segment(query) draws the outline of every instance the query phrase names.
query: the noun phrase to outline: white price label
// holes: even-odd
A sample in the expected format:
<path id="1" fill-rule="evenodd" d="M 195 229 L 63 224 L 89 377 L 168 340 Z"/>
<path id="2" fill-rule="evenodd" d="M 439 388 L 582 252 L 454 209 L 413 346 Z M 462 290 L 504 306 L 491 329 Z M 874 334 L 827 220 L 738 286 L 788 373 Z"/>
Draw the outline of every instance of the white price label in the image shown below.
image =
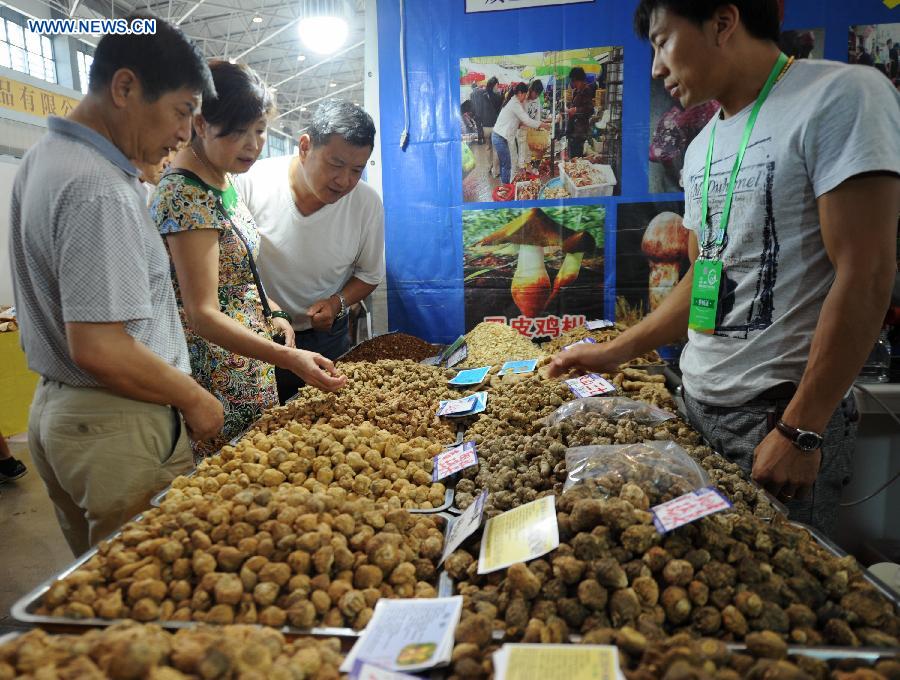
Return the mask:
<path id="1" fill-rule="evenodd" d="M 442 563 L 469 537 L 475 533 L 480 527 L 482 522 L 484 506 L 489 493 L 485 489 L 475 500 L 458 518 L 454 520 L 447 536 L 441 562 Z"/>
<path id="2" fill-rule="evenodd" d="M 438 481 L 454 474 L 464 469 L 478 464 L 478 459 L 476 451 L 475 443 L 470 441 L 442 452 L 434 457 L 433 481 Z"/>
<path id="3" fill-rule="evenodd" d="M 584 398 L 614 393 L 616 389 L 615 385 L 600 376 L 596 374 L 588 374 L 575 378 L 569 379 L 565 381 L 573 393 L 579 398 Z"/>
<path id="4" fill-rule="evenodd" d="M 654 523 L 658 531 L 663 534 L 695 521 L 701 518 L 732 507 L 731 502 L 713 487 L 706 487 L 681 496 L 665 503 L 651 508 L 654 518 Z"/>

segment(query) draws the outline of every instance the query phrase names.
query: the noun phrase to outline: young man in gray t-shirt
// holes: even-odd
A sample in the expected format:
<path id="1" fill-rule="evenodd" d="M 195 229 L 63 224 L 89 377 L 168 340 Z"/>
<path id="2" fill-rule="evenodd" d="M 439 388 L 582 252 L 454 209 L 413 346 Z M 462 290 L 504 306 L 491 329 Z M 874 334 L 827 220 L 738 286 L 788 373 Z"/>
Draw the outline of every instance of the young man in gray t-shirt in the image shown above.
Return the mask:
<path id="1" fill-rule="evenodd" d="M 14 183 L 10 219 L 10 255 L 22 342 L 31 369 L 42 376 L 29 415 L 29 449 L 54 505 L 63 532 L 74 553 L 79 555 L 147 506 L 151 496 L 193 465 L 186 434 L 205 439 L 220 432 L 223 422 L 223 406 L 191 378 L 186 346 L 170 280 L 168 256 L 148 213 L 134 162 L 155 165 L 173 148 L 190 139 L 192 117 L 203 95 L 215 92 L 204 58 L 178 29 L 157 19 L 155 35 L 106 35 L 97 46 L 91 71 L 89 92 L 67 118 L 50 117 L 48 133 L 26 153 Z"/>
<path id="2" fill-rule="evenodd" d="M 876 70 L 824 61 L 792 62 L 780 54 L 777 0 L 734 0 L 717 4 L 642 0 L 635 14 L 636 29 L 654 48 L 653 74 L 685 108 L 716 99 L 722 108 L 687 149 L 684 171 L 686 195 L 685 226 L 690 229 L 691 270 L 656 312 L 609 344 L 572 349 L 553 360 L 555 374 L 573 368 L 606 371 L 635 356 L 689 334 L 682 361 L 686 405 L 691 422 L 717 450 L 741 464 L 759 482 L 787 503 L 793 518 L 830 530 L 835 520 L 842 486 L 847 484 L 856 429 L 857 411 L 848 391 L 873 345 L 887 310 L 896 269 L 896 220 L 900 204 L 900 96 Z M 723 217 L 730 179 L 746 130 L 752 130 L 731 191 L 732 203 L 727 225 Z M 711 290 L 716 310 L 703 324 L 704 290 Z M 703 219 L 704 183 L 708 172 L 707 209 Z M 754 126 L 749 126 L 757 101 L 762 101 Z"/>

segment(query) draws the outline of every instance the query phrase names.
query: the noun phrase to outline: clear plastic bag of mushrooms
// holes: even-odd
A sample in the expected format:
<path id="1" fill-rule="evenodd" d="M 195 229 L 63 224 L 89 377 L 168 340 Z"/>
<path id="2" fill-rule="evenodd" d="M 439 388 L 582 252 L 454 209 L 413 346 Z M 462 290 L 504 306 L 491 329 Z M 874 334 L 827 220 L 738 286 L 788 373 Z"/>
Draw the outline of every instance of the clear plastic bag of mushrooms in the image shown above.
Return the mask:
<path id="1" fill-rule="evenodd" d="M 676 417 L 674 414 L 646 403 L 637 401 L 624 397 L 587 397 L 568 402 L 560 407 L 554 412 L 543 420 L 542 425 L 551 426 L 569 419 L 578 414 L 587 413 L 598 413 L 610 419 L 617 420 L 627 417 L 642 425 L 654 426 Z"/>
<path id="2" fill-rule="evenodd" d="M 640 501 L 639 506 L 644 510 L 709 485 L 710 481 L 705 471 L 676 443 L 669 441 L 654 441 L 637 444 L 575 447 L 569 448 L 566 453 L 567 479 L 563 488 L 564 492 L 577 485 L 588 485 L 591 489 L 591 497 L 601 499 L 619 497 L 629 500 L 631 490 Z"/>

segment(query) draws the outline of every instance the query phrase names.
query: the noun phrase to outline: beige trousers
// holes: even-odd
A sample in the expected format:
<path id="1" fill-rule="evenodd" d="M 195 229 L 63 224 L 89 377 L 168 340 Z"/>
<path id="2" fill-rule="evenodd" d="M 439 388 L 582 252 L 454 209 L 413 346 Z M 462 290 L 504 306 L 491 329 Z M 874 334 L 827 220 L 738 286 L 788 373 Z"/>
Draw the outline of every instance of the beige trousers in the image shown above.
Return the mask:
<path id="1" fill-rule="evenodd" d="M 179 413 L 171 407 L 128 399 L 99 388 L 76 388 L 42 378 L 35 393 L 29 416 L 28 442 L 33 461 L 53 502 L 60 527 L 74 554 L 80 555 L 116 530 L 135 515 L 148 508 L 151 497 L 169 484 L 176 476 L 189 472 L 194 464 L 185 426 Z"/>

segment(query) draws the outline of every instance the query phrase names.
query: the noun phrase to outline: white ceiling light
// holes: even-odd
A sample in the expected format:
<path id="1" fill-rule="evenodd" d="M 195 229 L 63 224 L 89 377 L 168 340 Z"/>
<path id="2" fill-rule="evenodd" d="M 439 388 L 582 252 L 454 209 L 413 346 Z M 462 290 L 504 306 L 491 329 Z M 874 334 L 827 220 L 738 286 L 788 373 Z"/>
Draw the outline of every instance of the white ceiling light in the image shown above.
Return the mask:
<path id="1" fill-rule="evenodd" d="M 297 60 L 300 61 L 304 61 L 306 58 L 306 56 L 302 54 L 297 56 Z"/>
<path id="2" fill-rule="evenodd" d="M 345 44 L 349 32 L 349 28 L 345 13 L 343 0 L 302 0 L 301 7 L 301 18 L 298 24 L 298 29 L 301 40 L 307 48 L 318 54 L 326 55 L 337 51 Z"/>
<path id="3" fill-rule="evenodd" d="M 255 16 L 252 18 L 252 22 L 255 23 L 262 23 L 263 19 L 263 18 L 259 16 Z"/>
<path id="4" fill-rule="evenodd" d="M 330 82 L 330 87 L 334 88 L 338 85 L 334 82 Z"/>

